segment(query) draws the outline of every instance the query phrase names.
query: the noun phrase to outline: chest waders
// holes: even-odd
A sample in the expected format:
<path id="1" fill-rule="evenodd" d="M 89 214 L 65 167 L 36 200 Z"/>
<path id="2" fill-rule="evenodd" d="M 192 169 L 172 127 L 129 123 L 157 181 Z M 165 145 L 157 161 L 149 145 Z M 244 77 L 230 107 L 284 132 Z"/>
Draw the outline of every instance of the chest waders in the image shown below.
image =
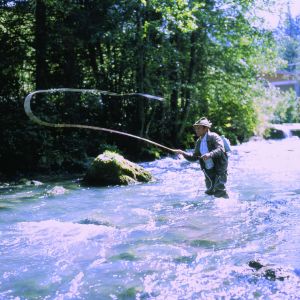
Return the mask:
<path id="1" fill-rule="evenodd" d="M 205 182 L 207 190 L 204 192 L 209 195 L 213 195 L 217 197 L 223 197 L 228 198 L 228 196 L 225 188 L 225 184 L 227 180 L 227 174 L 225 173 L 220 175 L 215 173 L 213 168 L 208 170 L 203 169 L 203 171 L 205 175 Z"/>

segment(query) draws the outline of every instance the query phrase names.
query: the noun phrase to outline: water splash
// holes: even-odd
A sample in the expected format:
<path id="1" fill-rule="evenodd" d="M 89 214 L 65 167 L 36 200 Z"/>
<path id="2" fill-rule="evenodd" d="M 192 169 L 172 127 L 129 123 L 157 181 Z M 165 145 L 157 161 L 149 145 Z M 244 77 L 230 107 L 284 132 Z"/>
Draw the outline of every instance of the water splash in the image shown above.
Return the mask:
<path id="1" fill-rule="evenodd" d="M 143 165 L 157 178 L 156 182 L 131 186 L 107 188 L 83 188 L 78 184 L 70 190 L 68 182 L 54 182 L 50 185 L 2 188 L 0 205 L 10 205 L 10 209 L 0 209 L 0 299 L 119 299 L 247 299 L 296 299 L 300 297 L 299 257 L 300 241 L 298 237 L 300 213 L 300 140 L 296 137 L 278 141 L 254 141 L 233 147 L 229 163 L 229 199 L 218 199 L 204 194 L 204 178 L 197 163 L 189 163 L 177 157 L 170 157 Z M 289 276 L 285 281 L 269 280 L 249 268 L 248 263 L 252 260 L 261 260 L 286 271 Z M 46 192 L 55 186 L 62 186 L 69 189 L 70 193 L 48 196 Z"/>

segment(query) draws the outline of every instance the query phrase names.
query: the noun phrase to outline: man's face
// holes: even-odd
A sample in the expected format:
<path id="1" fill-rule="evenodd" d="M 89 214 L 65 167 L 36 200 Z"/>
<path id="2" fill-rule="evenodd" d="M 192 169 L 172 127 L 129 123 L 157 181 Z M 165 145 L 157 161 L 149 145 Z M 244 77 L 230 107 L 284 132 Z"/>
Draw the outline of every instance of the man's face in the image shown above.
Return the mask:
<path id="1" fill-rule="evenodd" d="M 195 131 L 197 136 L 199 137 L 203 137 L 207 131 L 207 127 L 200 125 L 196 126 L 194 126 Z"/>

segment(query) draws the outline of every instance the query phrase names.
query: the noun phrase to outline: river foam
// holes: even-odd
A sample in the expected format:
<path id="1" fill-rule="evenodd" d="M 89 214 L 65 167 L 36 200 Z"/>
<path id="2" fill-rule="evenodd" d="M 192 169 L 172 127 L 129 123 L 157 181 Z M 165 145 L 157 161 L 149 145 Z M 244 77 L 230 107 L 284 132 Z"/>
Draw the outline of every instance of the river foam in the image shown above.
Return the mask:
<path id="1" fill-rule="evenodd" d="M 229 162 L 228 188 L 230 197 L 226 199 L 205 195 L 204 177 L 197 163 L 191 163 L 179 157 L 172 156 L 142 165 L 157 178 L 154 182 L 123 187 L 95 188 L 81 187 L 78 182 L 60 181 L 34 186 L 3 187 L 0 206 L 5 208 L 0 210 L 0 299 L 179 299 L 298 299 L 300 287 L 299 233 L 300 205 L 300 141 L 297 137 L 279 141 L 253 141 L 234 147 Z M 276 270 L 283 270 L 287 275 L 284 280 L 271 280 L 249 267 L 249 261 L 260 261 Z M 59 185 L 70 192 L 54 196 L 46 192 Z"/>

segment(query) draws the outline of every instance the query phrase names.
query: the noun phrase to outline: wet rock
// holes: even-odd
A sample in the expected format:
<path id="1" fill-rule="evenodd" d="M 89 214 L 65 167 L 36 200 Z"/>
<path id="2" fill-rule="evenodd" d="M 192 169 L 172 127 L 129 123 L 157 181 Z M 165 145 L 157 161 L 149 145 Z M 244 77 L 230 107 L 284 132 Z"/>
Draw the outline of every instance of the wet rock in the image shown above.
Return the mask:
<path id="1" fill-rule="evenodd" d="M 268 139 L 268 138 L 273 139 L 282 139 L 288 137 L 296 136 L 300 137 L 300 123 L 285 123 L 281 124 L 269 124 L 268 129 L 267 127 L 264 133 L 264 137 Z"/>
<path id="2" fill-rule="evenodd" d="M 264 138 L 269 139 L 283 139 L 287 137 L 286 133 L 283 130 L 276 128 L 271 127 L 267 129 L 264 133 Z"/>
<path id="3" fill-rule="evenodd" d="M 47 194 L 52 196 L 65 194 L 66 192 L 67 194 L 68 190 L 61 186 L 56 186 L 54 187 L 47 192 Z"/>
<path id="4" fill-rule="evenodd" d="M 271 281 L 273 281 L 277 280 L 282 281 L 290 277 L 289 272 L 280 268 L 269 265 L 263 265 L 261 262 L 257 261 L 250 261 L 248 264 L 249 266 L 255 270 L 255 275 L 258 276 L 263 277 Z"/>
<path id="5" fill-rule="evenodd" d="M 142 167 L 126 159 L 122 156 L 118 154 L 109 151 L 105 151 L 104 153 L 96 157 L 83 180 L 83 184 L 94 186 L 121 185 L 127 185 L 132 183 L 143 182 L 148 182 L 153 179 L 152 175 Z"/>
<path id="6" fill-rule="evenodd" d="M 43 185 L 43 183 L 39 181 L 35 180 L 31 180 L 30 183 L 31 185 L 38 186 Z"/>
<path id="7" fill-rule="evenodd" d="M 254 270 L 258 270 L 262 268 L 263 266 L 260 262 L 256 261 L 250 261 L 248 264 L 250 267 L 256 269 Z"/>
<path id="8" fill-rule="evenodd" d="M 79 224 L 92 225 L 90 224 L 95 225 L 96 225 L 100 226 L 98 225 L 104 226 L 113 227 L 115 226 L 107 221 L 98 220 L 94 219 L 87 218 L 85 219 L 84 219 L 80 221 L 79 220 Z"/>
<path id="9" fill-rule="evenodd" d="M 22 178 L 18 180 L 16 184 L 19 185 L 25 185 L 27 186 L 32 185 L 36 186 L 43 185 L 43 183 L 39 181 L 35 180 L 31 180 L 26 178 Z"/>
<path id="10" fill-rule="evenodd" d="M 300 129 L 295 129 L 291 130 L 292 135 L 295 136 L 300 137 Z"/>

